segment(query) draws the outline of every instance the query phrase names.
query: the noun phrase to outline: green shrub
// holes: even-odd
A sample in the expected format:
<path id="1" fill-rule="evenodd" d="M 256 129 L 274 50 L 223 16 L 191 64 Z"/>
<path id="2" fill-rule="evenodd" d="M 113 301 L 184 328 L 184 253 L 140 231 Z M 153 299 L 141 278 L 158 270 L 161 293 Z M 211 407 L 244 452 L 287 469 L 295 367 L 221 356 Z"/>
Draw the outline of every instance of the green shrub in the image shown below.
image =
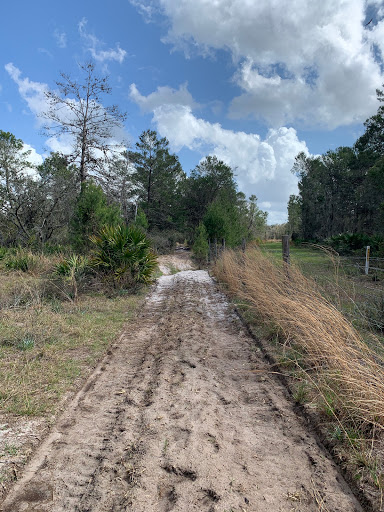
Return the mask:
<path id="1" fill-rule="evenodd" d="M 84 256 L 74 254 L 70 256 L 62 259 L 59 263 L 55 265 L 54 269 L 54 273 L 59 276 L 66 277 L 70 277 L 73 275 L 79 275 L 85 273 L 89 265 L 88 258 Z"/>
<path id="2" fill-rule="evenodd" d="M 137 212 L 136 219 L 134 223 L 135 226 L 142 229 L 143 231 L 147 231 L 148 229 L 148 221 L 144 211 L 140 208 L 139 208 Z"/>
<path id="3" fill-rule="evenodd" d="M 135 226 L 105 226 L 97 236 L 91 236 L 90 239 L 94 246 L 93 255 L 91 262 L 93 266 L 107 278 L 111 278 L 114 283 L 126 284 L 143 283 L 147 284 L 151 282 L 157 265 L 157 259 L 151 248 L 150 240 L 143 231 Z"/>
<path id="4" fill-rule="evenodd" d="M 55 265 L 54 270 L 54 275 L 61 278 L 63 281 L 68 283 L 71 287 L 71 294 L 75 301 L 77 300 L 78 294 L 78 289 L 80 280 L 86 276 L 90 269 L 89 262 L 88 258 L 84 256 L 73 254 L 73 255 L 63 258 L 59 263 Z"/>
<path id="5" fill-rule="evenodd" d="M 18 270 L 23 272 L 27 272 L 31 270 L 36 266 L 37 260 L 36 256 L 28 252 L 21 250 L 17 250 L 14 254 L 10 253 L 6 256 L 5 263 L 5 267 L 12 270 Z"/>
<path id="6" fill-rule="evenodd" d="M 367 246 L 371 246 L 371 251 L 375 252 L 376 256 L 380 256 L 384 251 L 384 238 L 378 235 L 372 236 L 360 233 L 345 233 L 343 234 L 337 235 L 325 240 L 325 242 L 338 252 L 341 254 L 348 254 L 362 249 Z"/>
<path id="7" fill-rule="evenodd" d="M 45 255 L 51 256 L 52 255 L 62 255 L 68 253 L 71 247 L 63 245 L 59 244 L 54 244 L 48 243 L 43 246 L 42 251 Z"/>
<path id="8" fill-rule="evenodd" d="M 104 225 L 120 225 L 122 221 L 120 210 L 117 204 L 110 204 L 107 197 L 100 186 L 90 182 L 84 184 L 76 204 L 73 218 L 71 222 L 70 230 L 71 242 L 76 252 L 87 252 L 90 248 L 90 237 L 96 235 Z"/>
<path id="9" fill-rule="evenodd" d="M 22 351 L 26 351 L 31 349 L 34 348 L 35 344 L 35 342 L 34 338 L 30 336 L 26 336 L 20 340 L 17 346 L 18 349 Z"/>
<path id="10" fill-rule="evenodd" d="M 195 241 L 193 247 L 193 251 L 196 258 L 200 264 L 207 261 L 209 249 L 208 236 L 204 223 L 200 223 L 196 230 Z"/>

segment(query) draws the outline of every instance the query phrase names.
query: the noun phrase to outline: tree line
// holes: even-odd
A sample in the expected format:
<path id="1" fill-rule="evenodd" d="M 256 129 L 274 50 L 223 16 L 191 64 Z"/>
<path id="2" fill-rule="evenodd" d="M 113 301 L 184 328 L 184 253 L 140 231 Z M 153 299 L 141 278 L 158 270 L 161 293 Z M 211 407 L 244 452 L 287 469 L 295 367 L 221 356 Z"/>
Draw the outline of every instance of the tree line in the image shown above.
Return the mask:
<path id="1" fill-rule="evenodd" d="M 79 252 L 87 251 L 90 239 L 105 226 L 134 224 L 149 234 L 158 250 L 167 250 L 178 240 L 195 241 L 196 237 L 224 239 L 230 247 L 241 243 L 242 238 L 251 239 L 262 235 L 266 222 L 267 214 L 258 208 L 255 195 L 248 198 L 237 189 L 233 170 L 215 156 L 207 156 L 186 176 L 177 156 L 170 151 L 168 139 L 160 137 L 154 130 L 144 130 L 133 148 L 127 148 L 122 136 L 125 116 L 116 105 L 104 107 L 102 102 L 105 95 L 110 93 L 107 77 L 97 77 L 93 63 L 81 66 L 83 76 L 80 82 L 65 74 L 57 82 L 57 92 L 48 91 L 46 95 L 48 107 L 44 113 L 46 133 L 51 136 L 70 135 L 73 142 L 71 153 L 52 152 L 41 165 L 34 166 L 29 162 L 30 152 L 24 150 L 24 142 L 11 133 L 0 130 L 0 244 L 4 246 L 22 245 L 40 249 L 57 246 L 69 245 Z"/>
<path id="2" fill-rule="evenodd" d="M 292 171 L 299 179 L 299 194 L 290 196 L 288 206 L 288 228 L 293 239 L 298 238 L 309 240 L 337 242 L 343 241 L 360 246 L 370 240 L 384 246 L 384 106 L 380 105 L 376 114 L 364 123 L 365 131 L 352 147 L 340 147 L 335 150 L 330 150 L 320 156 L 308 156 L 303 153 L 297 155 Z M 377 97 L 380 102 L 384 102 L 384 92 L 377 89 Z"/>

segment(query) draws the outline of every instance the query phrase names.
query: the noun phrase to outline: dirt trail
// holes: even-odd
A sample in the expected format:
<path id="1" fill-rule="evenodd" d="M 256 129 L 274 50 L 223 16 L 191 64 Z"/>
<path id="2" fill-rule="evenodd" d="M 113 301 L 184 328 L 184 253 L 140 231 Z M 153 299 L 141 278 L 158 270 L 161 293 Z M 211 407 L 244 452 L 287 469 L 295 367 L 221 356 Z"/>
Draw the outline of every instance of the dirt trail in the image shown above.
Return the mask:
<path id="1" fill-rule="evenodd" d="M 40 447 L 0 509 L 4 512 L 119 511 L 149 512 L 186 511 L 228 512 L 357 511 L 362 510 L 333 464 L 297 416 L 280 383 L 268 375 L 266 363 L 206 271 L 188 271 L 162 276 L 138 318 L 120 338 L 60 419 L 50 435 Z"/>

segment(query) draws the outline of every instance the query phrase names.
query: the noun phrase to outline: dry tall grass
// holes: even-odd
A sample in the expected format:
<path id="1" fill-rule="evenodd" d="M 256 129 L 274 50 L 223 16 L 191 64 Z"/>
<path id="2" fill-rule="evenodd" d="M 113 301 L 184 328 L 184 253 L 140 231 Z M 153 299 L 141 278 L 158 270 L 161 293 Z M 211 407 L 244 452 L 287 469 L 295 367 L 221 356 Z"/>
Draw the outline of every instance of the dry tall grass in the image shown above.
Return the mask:
<path id="1" fill-rule="evenodd" d="M 322 296 L 314 282 L 304 277 L 295 266 L 278 265 L 257 249 L 250 249 L 245 254 L 228 250 L 217 263 L 215 267 L 215 275 L 228 285 L 229 292 L 239 298 L 263 321 L 277 327 L 282 333 L 288 344 L 303 352 L 307 373 L 310 379 L 316 374 L 316 384 L 321 390 L 323 397 L 332 396 L 332 409 L 339 418 L 355 422 L 372 424 L 384 429 L 384 360 L 369 349 L 357 332 L 341 313 Z"/>

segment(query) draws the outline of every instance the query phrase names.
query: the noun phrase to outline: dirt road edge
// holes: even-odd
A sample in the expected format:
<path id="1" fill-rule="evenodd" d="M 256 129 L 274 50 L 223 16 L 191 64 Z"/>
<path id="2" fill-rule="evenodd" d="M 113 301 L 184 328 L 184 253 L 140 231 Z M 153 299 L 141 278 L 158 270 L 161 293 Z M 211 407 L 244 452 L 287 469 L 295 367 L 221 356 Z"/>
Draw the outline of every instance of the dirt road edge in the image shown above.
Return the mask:
<path id="1" fill-rule="evenodd" d="M 342 460 L 336 456 L 333 443 L 327 437 L 326 433 L 319 424 L 317 415 L 296 401 L 293 396 L 292 387 L 288 378 L 283 373 L 277 372 L 276 376 L 285 387 L 294 405 L 295 410 L 306 422 L 308 426 L 316 437 L 318 443 L 325 451 L 329 453 L 333 460 L 336 464 L 341 474 L 348 484 L 356 497 L 367 512 L 380 512 L 384 509 L 378 509 L 373 498 L 365 490 L 358 486 L 356 480 L 350 470 L 342 464 Z M 234 311 L 238 316 L 247 332 L 261 350 L 263 355 L 269 364 L 278 369 L 280 366 L 271 349 L 267 341 L 262 339 L 255 331 L 251 324 L 247 321 L 242 312 L 236 306 L 228 295 L 227 296 L 229 301 L 232 306 Z M 216 282 L 225 295 L 225 290 Z"/>

